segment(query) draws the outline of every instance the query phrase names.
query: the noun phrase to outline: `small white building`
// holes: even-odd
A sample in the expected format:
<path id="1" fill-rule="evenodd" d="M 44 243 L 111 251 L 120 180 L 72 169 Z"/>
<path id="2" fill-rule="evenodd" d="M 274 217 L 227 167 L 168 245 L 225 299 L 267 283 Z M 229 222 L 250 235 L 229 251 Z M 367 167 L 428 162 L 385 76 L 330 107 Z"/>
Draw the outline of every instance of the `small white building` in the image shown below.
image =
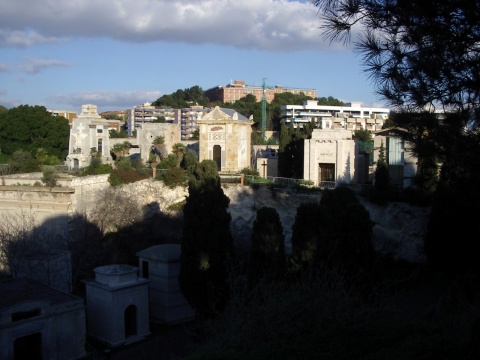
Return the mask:
<path id="1" fill-rule="evenodd" d="M 71 169 L 77 169 L 89 166 L 92 155 L 92 150 L 96 151 L 100 154 L 103 161 L 107 163 L 111 161 L 110 153 L 109 134 L 109 123 L 98 114 L 96 105 L 88 104 L 82 106 L 81 114 L 74 118 L 71 124 L 70 131 L 69 148 L 68 155 L 66 159 L 66 165 Z"/>
<path id="2" fill-rule="evenodd" d="M 138 252 L 140 275 L 144 278 L 148 278 L 149 282 L 149 293 L 150 315 L 152 321 L 165 324 L 174 324 L 189 321 L 195 319 L 195 310 L 188 303 L 182 293 L 178 279 L 180 268 L 181 245 L 177 244 L 165 244 L 163 245 L 157 245 Z"/>
<path id="3" fill-rule="evenodd" d="M 232 109 L 221 108 L 217 107 L 197 121 L 199 128 L 200 137 L 199 146 L 199 161 L 206 160 L 212 160 L 216 162 L 219 171 L 230 172 L 236 172 L 251 165 L 251 136 L 253 121 L 245 117 Z"/>
<path id="4" fill-rule="evenodd" d="M 352 138 L 352 132 L 344 129 L 315 129 L 312 133 L 311 139 L 304 139 L 304 179 L 312 181 L 317 185 L 321 185 L 326 182 L 336 182 L 351 183 L 355 177 L 355 142 Z"/>
<path id="5" fill-rule="evenodd" d="M 87 330 L 89 335 L 113 347 L 142 340 L 149 334 L 148 284 L 148 280 L 138 277 L 138 268 L 130 265 L 106 265 L 94 269 L 95 275 L 95 280 L 86 282 L 87 320 Z"/>

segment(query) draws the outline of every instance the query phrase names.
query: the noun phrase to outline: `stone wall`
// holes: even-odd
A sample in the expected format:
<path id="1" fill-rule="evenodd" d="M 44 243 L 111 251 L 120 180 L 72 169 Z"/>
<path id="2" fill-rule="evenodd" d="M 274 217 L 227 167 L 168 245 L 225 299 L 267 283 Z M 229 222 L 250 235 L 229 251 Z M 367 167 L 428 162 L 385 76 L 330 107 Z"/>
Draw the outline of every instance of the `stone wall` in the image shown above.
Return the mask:
<path id="1" fill-rule="evenodd" d="M 0 186 L 0 214 L 14 211 L 33 209 L 37 214 L 37 220 L 47 222 L 58 234 L 67 232 L 68 217 L 76 213 L 88 215 L 97 203 L 98 194 L 109 187 L 108 174 L 71 179 L 69 188 L 52 188 L 17 186 Z M 417 207 L 402 203 L 392 203 L 382 207 L 374 205 L 362 199 L 363 205 L 367 208 L 375 225 L 373 229 L 373 240 L 375 248 L 379 253 L 388 254 L 395 258 L 418 262 L 424 261 L 423 240 L 429 215 L 429 208 Z M 249 247 L 251 233 L 257 210 L 265 205 L 276 209 L 282 222 L 285 238 L 286 250 L 291 251 L 291 232 L 298 206 L 304 202 L 319 202 L 321 194 L 298 194 L 285 191 L 273 191 L 267 188 L 253 189 L 247 186 L 233 185 L 224 185 L 223 190 L 230 200 L 229 211 L 232 216 L 231 229 L 237 245 Z M 171 189 L 152 179 L 147 179 L 123 186 L 116 189 L 136 198 L 145 215 L 157 212 L 172 213 L 171 206 L 185 200 L 188 195 L 188 189 L 180 187 Z"/>

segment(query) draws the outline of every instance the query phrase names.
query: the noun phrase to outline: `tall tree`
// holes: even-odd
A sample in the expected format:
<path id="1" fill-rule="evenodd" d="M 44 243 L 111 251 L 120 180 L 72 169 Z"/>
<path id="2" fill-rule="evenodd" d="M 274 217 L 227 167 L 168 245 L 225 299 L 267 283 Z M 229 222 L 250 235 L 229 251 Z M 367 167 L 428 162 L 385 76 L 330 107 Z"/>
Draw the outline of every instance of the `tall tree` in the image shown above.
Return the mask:
<path id="1" fill-rule="evenodd" d="M 442 166 L 430 220 L 426 242 L 427 256 L 440 267 L 449 270 L 450 249 L 457 246 L 454 236 L 445 242 L 440 242 L 435 234 L 447 234 L 450 223 L 446 220 L 450 212 L 462 213 L 461 222 L 454 225 L 458 228 L 467 229 L 471 239 L 480 238 L 480 228 L 476 225 L 475 214 L 480 213 L 480 191 L 478 187 L 480 180 L 480 159 L 477 155 L 480 151 L 480 50 L 480 8 L 478 0 L 464 0 L 460 1 L 438 0 L 427 2 L 416 0 L 356 0 L 313 0 L 314 5 L 318 6 L 326 36 L 333 40 L 349 40 L 354 24 L 359 35 L 355 42 L 356 48 L 363 56 L 363 64 L 377 85 L 377 92 L 399 111 L 391 115 L 394 124 L 406 130 L 402 135 L 413 143 L 415 154 L 421 159 L 431 156 L 441 159 Z M 475 242 L 469 240 L 465 244 L 465 252 L 461 252 L 455 262 L 462 263 L 461 256 L 474 252 Z M 471 263 L 461 268 L 479 271 L 478 266 Z M 461 201 L 449 202 L 452 192 Z M 442 110 L 442 116 L 433 113 L 433 109 Z M 470 262 L 470 258 L 464 257 L 465 262 Z"/>
<path id="2" fill-rule="evenodd" d="M 21 149 L 30 152 L 33 156 L 39 148 L 43 148 L 47 153 L 56 157 L 62 160 L 66 157 L 68 151 L 69 131 L 70 130 L 67 119 L 63 117 L 55 116 L 48 112 L 44 106 L 36 106 L 22 105 L 0 113 L 0 140 L 2 153 L 12 155 L 15 150 Z"/>
<path id="3" fill-rule="evenodd" d="M 189 182 L 189 193 L 183 211 L 184 224 L 182 239 L 181 269 L 179 276 L 180 285 L 183 293 L 188 301 L 198 312 L 201 317 L 212 317 L 217 313 L 223 311 L 229 300 L 230 295 L 229 276 L 233 252 L 233 238 L 230 231 L 231 214 L 227 211 L 230 200 L 223 192 L 217 170 L 217 164 L 211 160 L 204 160 L 196 165 Z"/>
<path id="4" fill-rule="evenodd" d="M 286 266 L 283 228 L 280 219 L 278 212 L 273 208 L 267 207 L 263 207 L 258 210 L 253 224 L 252 241 L 252 245 L 250 253 L 250 259 L 248 276 L 250 285 L 252 286 L 262 279 L 273 280 L 281 279 L 284 274 Z"/>

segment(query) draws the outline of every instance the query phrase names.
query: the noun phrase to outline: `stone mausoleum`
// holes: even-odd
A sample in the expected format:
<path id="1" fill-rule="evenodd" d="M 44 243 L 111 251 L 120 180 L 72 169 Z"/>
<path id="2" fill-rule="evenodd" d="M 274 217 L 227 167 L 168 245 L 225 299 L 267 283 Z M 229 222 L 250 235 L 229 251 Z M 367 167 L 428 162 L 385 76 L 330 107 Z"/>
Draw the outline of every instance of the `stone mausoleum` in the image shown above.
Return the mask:
<path id="1" fill-rule="evenodd" d="M 133 266 L 116 264 L 98 267 L 94 269 L 95 275 L 95 280 L 86 282 L 87 320 L 87 330 L 89 335 L 113 347 L 142 340 L 149 334 L 148 287 L 148 280 L 138 277 L 138 268 Z"/>
<path id="2" fill-rule="evenodd" d="M 304 170 L 303 179 L 312 181 L 317 185 L 327 182 L 337 182 L 350 183 L 354 180 L 355 174 L 355 142 L 352 138 L 352 131 L 344 129 L 315 129 L 312 133 L 311 139 L 304 139 Z"/>
<path id="3" fill-rule="evenodd" d="M 217 106 L 210 112 L 204 115 L 202 119 L 197 121 L 199 128 L 200 137 L 199 144 L 199 161 L 208 160 L 216 161 L 219 171 L 226 172 L 236 172 L 246 167 L 250 167 L 251 157 L 251 134 L 253 121 L 245 117 L 232 109 L 220 108 Z"/>

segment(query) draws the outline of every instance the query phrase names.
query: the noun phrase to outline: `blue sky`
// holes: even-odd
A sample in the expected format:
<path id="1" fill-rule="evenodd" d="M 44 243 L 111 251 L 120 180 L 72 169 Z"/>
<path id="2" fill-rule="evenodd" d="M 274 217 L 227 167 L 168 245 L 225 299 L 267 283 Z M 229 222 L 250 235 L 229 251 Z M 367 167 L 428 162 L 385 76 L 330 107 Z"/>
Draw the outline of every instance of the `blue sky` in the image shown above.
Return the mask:
<path id="1" fill-rule="evenodd" d="M 307 1 L 267 0 L 22 0 L 0 0 L 0 104 L 9 108 L 23 104 L 45 106 L 50 109 L 64 109 L 79 112 L 82 104 L 96 104 L 100 111 L 124 109 L 154 100 L 165 94 L 198 85 L 205 90 L 218 85 L 225 85 L 232 80 L 243 80 L 252 85 L 261 85 L 264 78 L 268 87 L 278 85 L 316 89 L 318 96 L 333 96 L 344 101 L 360 101 L 365 106 L 386 106 L 375 94 L 373 85 L 362 69 L 359 57 L 348 47 L 323 41 L 316 8 Z"/>

